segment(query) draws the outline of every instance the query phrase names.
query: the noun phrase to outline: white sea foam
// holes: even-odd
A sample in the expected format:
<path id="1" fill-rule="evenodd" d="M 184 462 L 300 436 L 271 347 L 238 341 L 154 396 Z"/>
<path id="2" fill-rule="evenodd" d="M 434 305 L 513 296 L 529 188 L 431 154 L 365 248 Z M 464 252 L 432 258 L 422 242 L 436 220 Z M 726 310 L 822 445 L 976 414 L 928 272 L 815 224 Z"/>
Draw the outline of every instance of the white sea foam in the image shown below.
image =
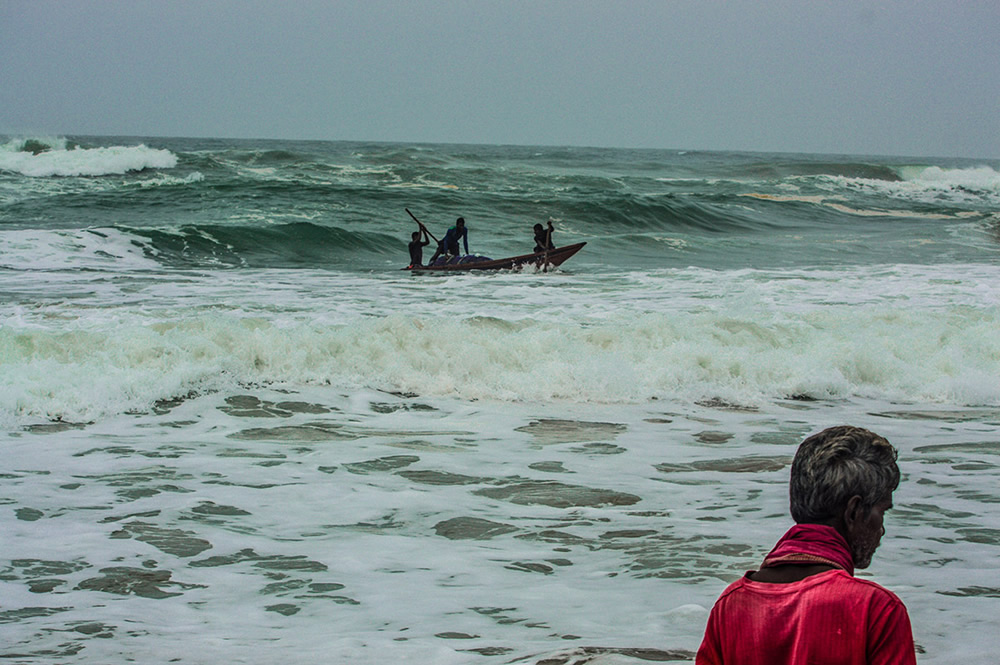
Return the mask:
<path id="1" fill-rule="evenodd" d="M 959 189 L 975 192 L 1000 193 L 1000 172 L 988 166 L 982 166 L 975 168 L 955 168 L 949 169 L 936 166 L 929 167 L 910 167 L 902 169 L 903 181 L 916 183 L 929 188 L 935 188 L 948 190 Z"/>
<path id="2" fill-rule="evenodd" d="M 926 268 L 896 267 L 850 273 L 788 273 L 782 278 L 750 270 L 722 275 L 697 270 L 660 276 L 644 273 L 611 292 L 605 282 L 599 290 L 538 288 L 542 276 L 516 276 L 465 282 L 462 302 L 441 298 L 433 280 L 340 279 L 334 275 L 266 270 L 248 283 L 243 275 L 193 274 L 181 279 L 152 274 L 138 289 L 84 273 L 75 282 L 62 274 L 54 291 L 80 294 L 71 301 L 0 310 L 5 379 L 0 389 L 0 407 L 7 422 L 32 422 L 42 419 L 90 420 L 149 407 L 157 399 L 240 384 L 339 385 L 466 399 L 535 402 L 641 403 L 653 399 L 692 401 L 714 399 L 754 406 L 792 395 L 839 399 L 862 397 L 956 405 L 1000 405 L 1000 308 L 988 274 L 972 271 L 956 284 Z"/>
<path id="3" fill-rule="evenodd" d="M 161 174 L 157 177 L 143 180 L 136 182 L 137 186 L 145 189 L 166 186 L 187 185 L 204 181 L 204 175 L 200 172 L 195 171 L 182 177 L 178 177 Z"/>
<path id="4" fill-rule="evenodd" d="M 170 169 L 177 165 L 178 157 L 168 150 L 151 148 L 144 145 L 67 149 L 64 138 L 50 149 L 36 154 L 24 150 L 25 140 L 12 141 L 0 147 L 0 171 L 8 171 L 34 177 L 63 176 L 95 176 L 119 174 L 147 169 Z"/>

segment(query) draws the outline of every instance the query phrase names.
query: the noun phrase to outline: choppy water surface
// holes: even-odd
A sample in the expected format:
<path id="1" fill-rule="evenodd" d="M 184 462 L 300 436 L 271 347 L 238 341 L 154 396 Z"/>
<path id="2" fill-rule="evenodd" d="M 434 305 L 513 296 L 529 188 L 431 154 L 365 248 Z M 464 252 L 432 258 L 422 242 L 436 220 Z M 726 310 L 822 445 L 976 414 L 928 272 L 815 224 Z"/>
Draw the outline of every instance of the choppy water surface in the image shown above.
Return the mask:
<path id="1" fill-rule="evenodd" d="M 0 153 L 0 619 L 3 657 L 22 663 L 238 662 L 617 663 L 691 660 L 712 603 L 726 584 L 755 565 L 787 527 L 787 466 L 802 437 L 835 423 L 868 426 L 897 444 L 904 477 L 869 577 L 897 592 L 911 612 L 920 663 L 993 663 L 997 651 L 1000 423 L 1000 323 L 997 227 L 998 165 L 943 161 L 536 148 L 108 139 L 10 141 Z M 523 253 L 533 222 L 553 218 L 559 243 L 587 241 L 587 248 L 558 272 L 438 276 L 401 273 L 411 223 L 403 207 L 419 212 L 436 231 L 461 213 L 470 221 L 472 250 L 495 256 Z"/>

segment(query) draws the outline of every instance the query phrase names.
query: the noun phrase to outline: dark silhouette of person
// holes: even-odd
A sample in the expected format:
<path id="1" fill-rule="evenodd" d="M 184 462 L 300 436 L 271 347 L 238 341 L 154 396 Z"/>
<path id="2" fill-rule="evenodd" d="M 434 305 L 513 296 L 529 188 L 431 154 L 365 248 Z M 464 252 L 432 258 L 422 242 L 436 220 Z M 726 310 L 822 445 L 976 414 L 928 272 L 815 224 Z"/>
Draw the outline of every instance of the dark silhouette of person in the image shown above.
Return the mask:
<path id="1" fill-rule="evenodd" d="M 410 257 L 410 263 L 409 267 L 418 267 L 422 266 L 422 248 L 430 243 L 428 236 L 428 232 L 425 227 L 421 226 L 421 230 L 413 232 L 411 236 L 412 240 L 408 245 Z"/>
<path id="2" fill-rule="evenodd" d="M 556 249 L 551 239 L 552 233 L 554 230 L 551 220 L 549 222 L 546 230 L 541 224 L 534 224 L 534 236 L 535 246 L 533 251 L 537 253 L 549 250 Z"/>

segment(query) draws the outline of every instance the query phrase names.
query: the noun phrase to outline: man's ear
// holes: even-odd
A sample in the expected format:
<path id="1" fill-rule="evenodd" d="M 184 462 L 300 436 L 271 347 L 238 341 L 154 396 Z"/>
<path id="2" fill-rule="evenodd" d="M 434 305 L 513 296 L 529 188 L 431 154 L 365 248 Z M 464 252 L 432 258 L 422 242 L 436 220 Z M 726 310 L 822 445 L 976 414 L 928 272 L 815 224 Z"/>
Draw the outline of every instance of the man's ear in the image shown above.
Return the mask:
<path id="1" fill-rule="evenodd" d="M 842 518 L 846 533 L 852 532 L 856 524 L 864 518 L 862 507 L 862 498 L 858 495 L 854 495 L 848 501 L 844 509 Z"/>

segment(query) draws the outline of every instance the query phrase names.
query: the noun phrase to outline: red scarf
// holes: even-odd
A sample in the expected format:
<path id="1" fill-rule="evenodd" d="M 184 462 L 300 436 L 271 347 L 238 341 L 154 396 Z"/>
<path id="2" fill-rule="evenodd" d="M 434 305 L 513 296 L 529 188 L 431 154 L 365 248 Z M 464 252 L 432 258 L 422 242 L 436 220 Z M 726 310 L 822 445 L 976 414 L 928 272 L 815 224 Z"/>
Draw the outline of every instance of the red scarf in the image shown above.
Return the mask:
<path id="1" fill-rule="evenodd" d="M 786 564 L 827 564 L 843 570 L 854 576 L 854 562 L 847 542 L 840 533 L 830 526 L 814 524 L 797 524 L 787 531 L 764 560 L 762 567 L 768 567 Z"/>

